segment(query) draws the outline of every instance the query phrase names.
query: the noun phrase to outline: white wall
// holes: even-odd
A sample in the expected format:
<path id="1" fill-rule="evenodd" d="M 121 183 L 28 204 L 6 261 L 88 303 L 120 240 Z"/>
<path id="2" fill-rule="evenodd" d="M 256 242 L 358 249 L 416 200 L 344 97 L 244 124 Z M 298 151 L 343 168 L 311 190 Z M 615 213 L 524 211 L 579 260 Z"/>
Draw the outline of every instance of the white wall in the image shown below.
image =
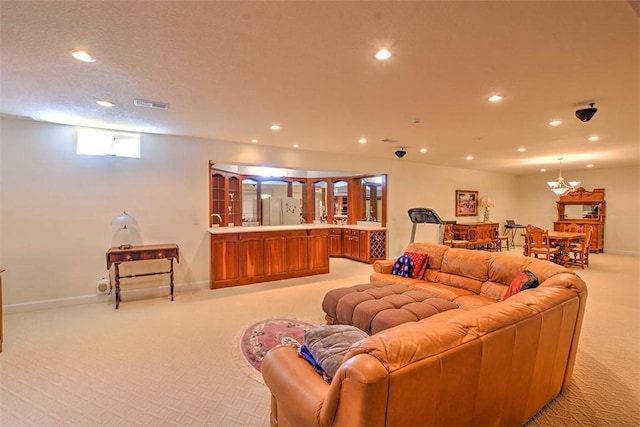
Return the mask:
<path id="1" fill-rule="evenodd" d="M 142 134 L 142 159 L 82 156 L 75 155 L 75 127 L 0 118 L 0 264 L 7 269 L 3 277 L 4 303 L 10 305 L 50 300 L 81 298 L 95 295 L 96 279 L 106 271 L 105 253 L 112 243 L 111 219 L 125 209 L 138 220 L 144 243 L 178 243 L 182 252 L 176 275 L 176 284 L 207 283 L 209 278 L 208 209 L 208 160 L 231 164 L 252 164 L 314 170 L 342 171 L 388 175 L 388 215 L 389 257 L 400 254 L 410 239 L 411 227 L 407 212 L 412 207 L 433 207 L 442 218 L 468 222 L 482 218 L 454 217 L 454 195 L 456 189 L 477 190 L 480 196 L 489 194 L 498 204 L 491 212 L 491 219 L 501 223 L 507 218 L 533 222 L 552 222 L 555 210 L 553 197 L 540 177 L 527 177 L 523 179 L 508 175 L 411 163 L 411 154 L 399 161 L 390 151 L 388 160 L 366 158 L 366 146 L 354 147 L 354 156 L 335 155 L 191 138 Z M 607 187 L 608 224 L 618 221 L 607 240 L 608 247 L 638 252 L 638 241 L 627 246 L 625 235 L 614 237 L 634 220 L 637 234 L 638 202 L 637 168 L 635 168 L 636 187 L 627 189 L 635 208 L 620 210 L 615 206 L 623 196 L 608 188 L 614 185 L 614 179 L 605 173 L 602 183 L 595 174 L 592 182 L 580 176 L 586 186 Z M 419 226 L 416 240 L 436 241 L 437 227 Z"/>

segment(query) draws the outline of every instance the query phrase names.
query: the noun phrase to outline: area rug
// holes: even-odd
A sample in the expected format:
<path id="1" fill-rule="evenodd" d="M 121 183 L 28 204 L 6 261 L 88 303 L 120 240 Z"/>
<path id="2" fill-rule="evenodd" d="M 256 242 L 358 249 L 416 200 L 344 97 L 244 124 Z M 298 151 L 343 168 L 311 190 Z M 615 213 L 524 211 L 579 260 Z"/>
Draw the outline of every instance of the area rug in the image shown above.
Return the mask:
<path id="1" fill-rule="evenodd" d="M 241 367 L 250 377 L 260 382 L 263 382 L 262 376 L 260 372 L 262 361 L 267 352 L 272 348 L 279 345 L 287 345 L 299 349 L 303 342 L 305 332 L 306 332 L 318 326 L 314 324 L 289 318 L 273 318 L 257 322 L 248 327 L 242 332 L 236 345 L 241 355 L 238 361 Z"/>

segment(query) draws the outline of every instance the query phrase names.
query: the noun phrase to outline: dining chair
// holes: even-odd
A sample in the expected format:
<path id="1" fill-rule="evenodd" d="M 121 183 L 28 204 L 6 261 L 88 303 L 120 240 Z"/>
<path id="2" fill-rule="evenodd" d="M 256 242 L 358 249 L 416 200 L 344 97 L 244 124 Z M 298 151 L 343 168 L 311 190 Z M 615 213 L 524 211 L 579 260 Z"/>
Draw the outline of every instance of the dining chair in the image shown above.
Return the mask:
<path id="1" fill-rule="evenodd" d="M 510 248 L 510 244 L 509 241 L 510 237 L 508 232 L 505 228 L 504 234 L 500 235 L 498 230 L 496 230 L 497 246 L 498 251 L 502 251 L 503 247 L 504 249 L 505 247 L 508 252 Z"/>
<path id="2" fill-rule="evenodd" d="M 584 240 L 580 242 L 579 247 L 570 247 L 569 252 L 570 259 L 569 264 L 572 265 L 579 265 L 583 270 L 585 266 L 589 267 L 589 256 L 590 244 L 593 233 L 593 228 L 590 227 Z"/>
<path id="3" fill-rule="evenodd" d="M 559 253 L 559 248 L 551 247 L 549 243 L 548 230 L 537 227 L 530 224 L 526 228 L 526 238 L 528 245 L 528 252 L 529 256 L 534 256 L 535 258 L 539 258 L 539 256 L 544 256 L 548 260 L 553 261 L 553 257 Z"/>
<path id="4" fill-rule="evenodd" d="M 464 248 L 469 248 L 469 240 L 463 239 L 456 239 L 453 230 L 453 224 L 445 224 L 443 238 L 443 244 L 451 247 Z"/>

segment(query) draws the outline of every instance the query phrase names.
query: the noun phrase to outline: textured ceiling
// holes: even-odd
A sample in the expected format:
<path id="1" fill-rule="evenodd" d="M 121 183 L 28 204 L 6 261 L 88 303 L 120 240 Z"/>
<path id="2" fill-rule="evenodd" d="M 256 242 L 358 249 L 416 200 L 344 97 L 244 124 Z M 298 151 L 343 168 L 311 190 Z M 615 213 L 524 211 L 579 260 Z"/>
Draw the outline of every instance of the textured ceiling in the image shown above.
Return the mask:
<path id="1" fill-rule="evenodd" d="M 485 2 L 63 2 L 0 1 L 0 113 L 60 123 L 189 136 L 385 158 L 395 161 L 412 161 L 517 174 L 537 172 L 542 167 L 557 169 L 557 157 L 563 157 L 563 169 L 583 169 L 589 162 L 598 168 L 640 164 L 640 18 L 629 1 L 554 1 Z M 575 110 L 594 102 L 599 111 L 588 124 L 575 118 Z M 165 111 L 134 107 L 133 97 L 170 103 Z M 98 59 L 93 63 L 81 63 L 69 56 L 70 49 L 85 48 Z M 383 62 L 374 59 L 376 48 L 388 45 L 394 56 Z M 117 105 L 109 110 L 95 105 L 98 99 L 111 99 Z M 403 160 L 396 160 L 392 152 L 405 146 L 408 153 Z M 486 100 L 491 94 L 501 93 L 503 101 L 493 105 Z M 551 119 L 562 119 L 563 125 L 553 128 L 547 125 Z M 597 135 L 602 139 L 592 144 L 586 137 Z M 276 132 L 269 125 L 279 123 L 283 128 Z M 381 142 L 385 137 L 398 143 Z"/>

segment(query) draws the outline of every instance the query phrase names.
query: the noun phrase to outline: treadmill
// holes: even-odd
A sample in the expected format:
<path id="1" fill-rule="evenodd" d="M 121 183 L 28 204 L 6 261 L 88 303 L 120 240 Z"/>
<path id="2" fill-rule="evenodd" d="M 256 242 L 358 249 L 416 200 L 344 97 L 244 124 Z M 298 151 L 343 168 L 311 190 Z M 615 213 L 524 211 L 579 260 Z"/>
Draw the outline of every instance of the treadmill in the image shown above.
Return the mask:
<path id="1" fill-rule="evenodd" d="M 455 221 L 443 221 L 434 210 L 430 208 L 412 208 L 408 210 L 408 214 L 411 221 L 413 223 L 410 241 L 409 243 L 413 243 L 415 238 L 416 228 L 418 224 L 439 224 L 438 242 L 441 243 L 443 239 L 444 231 L 444 224 L 455 223 Z"/>

